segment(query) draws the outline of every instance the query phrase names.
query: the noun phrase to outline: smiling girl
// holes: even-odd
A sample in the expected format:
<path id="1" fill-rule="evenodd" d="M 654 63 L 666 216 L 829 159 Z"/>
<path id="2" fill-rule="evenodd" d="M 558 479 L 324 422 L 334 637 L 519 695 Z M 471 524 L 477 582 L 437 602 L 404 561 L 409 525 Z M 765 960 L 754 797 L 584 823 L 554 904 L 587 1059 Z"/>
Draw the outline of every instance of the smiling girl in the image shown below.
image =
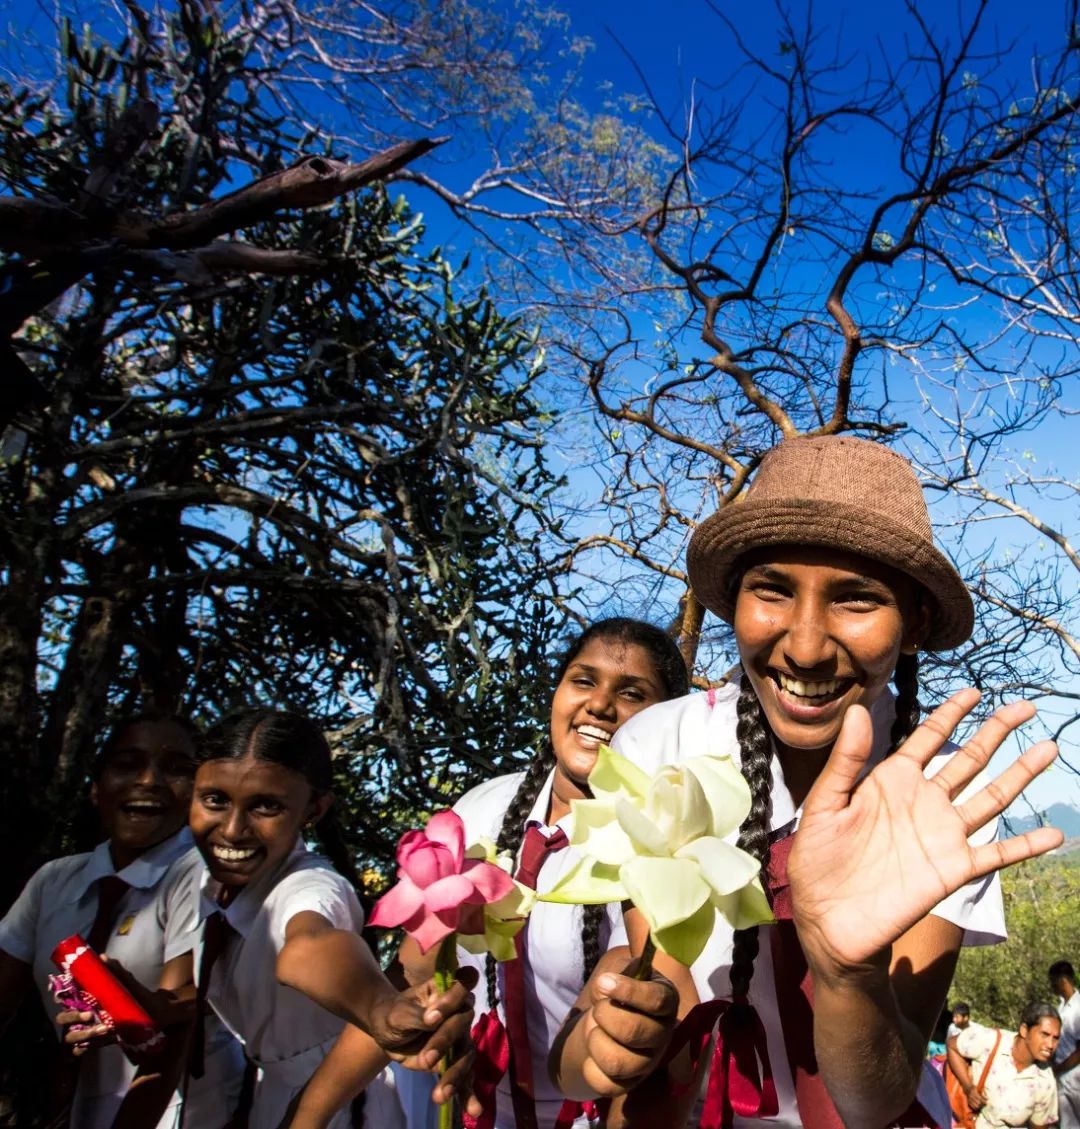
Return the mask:
<path id="1" fill-rule="evenodd" d="M 686 665 L 672 640 L 661 629 L 635 620 L 615 618 L 597 622 L 574 640 L 556 670 L 548 740 L 526 771 L 497 777 L 467 792 L 453 807 L 464 821 L 467 844 L 487 836 L 514 859 L 518 879 L 545 891 L 575 863 L 576 851 L 562 848 L 571 800 L 588 795 L 587 780 L 601 744 L 609 743 L 622 725 L 647 706 L 687 692 Z M 611 944 L 626 943 L 619 905 L 583 907 L 537 902 L 520 937 L 520 957 L 503 965 L 458 949 L 459 964 L 482 971 L 478 1011 L 490 1035 L 479 1039 L 477 1073 L 493 1080 L 479 1124 L 497 1129 L 550 1129 L 562 1114 L 570 1119 L 559 1124 L 583 1126 L 599 1123 L 594 1105 L 564 1110 L 564 1099 L 548 1077 L 546 1063 L 552 1040 L 601 952 Z M 349 1030 L 305 1097 L 294 1125 L 297 1129 L 320 1129 L 349 1092 L 349 1080 L 374 1068 Z M 430 975 L 436 953 L 421 954 L 416 943 L 407 937 L 398 956 L 407 979 L 413 984 Z M 490 1045 L 501 1041 L 503 1028 L 508 1039 L 509 1067 L 500 1077 Z"/>
<path id="2" fill-rule="evenodd" d="M 116 724 L 93 765 L 90 796 L 107 837 L 92 853 L 67 856 L 47 864 L 35 874 L 0 925 L 0 1009 L 6 1021 L 30 984 L 35 985 L 51 1017 L 57 1012 L 48 984 L 48 975 L 56 970 L 49 957 L 61 939 L 77 932 L 123 967 L 148 989 L 155 989 L 165 960 L 166 926 L 159 907 L 165 890 L 179 880 L 192 841 L 186 827 L 195 770 L 196 732 L 186 720 L 145 714 Z M 118 1046 L 97 1044 L 82 1054 L 70 1117 L 72 1129 L 105 1129 L 111 1124 L 136 1070 Z M 215 1106 L 239 1089 L 241 1065 L 238 1055 L 215 1042 L 217 1070 L 212 1076 Z M 60 1100 L 64 1082 L 54 1076 L 49 1096 Z M 200 1108 L 201 1090 L 192 1093 L 194 1107 Z M 222 1123 L 205 1119 L 206 1126 Z"/>
<path id="3" fill-rule="evenodd" d="M 162 987 L 178 989 L 195 979 L 199 1011 L 190 1045 L 174 1039 L 171 1064 L 165 1064 L 153 1088 L 135 1086 L 117 1125 L 145 1125 L 147 1104 L 158 1100 L 186 1057 L 187 1074 L 197 1079 L 202 1068 L 201 1024 L 207 1007 L 233 1032 L 257 1071 L 249 1119 L 254 1129 L 274 1129 L 347 1023 L 357 1024 L 369 1039 L 408 1065 L 430 1070 L 454 1041 L 466 1034 L 471 1017 L 470 998 L 463 984 L 441 995 L 428 983 L 400 995 L 385 977 L 362 935 L 363 914 L 353 885 L 324 858 L 307 850 L 302 835 L 312 832 L 340 869 L 352 869 L 332 816 L 332 770 L 329 746 L 318 727 L 298 714 L 255 708 L 229 717 L 210 730 L 202 740 L 190 815 L 191 832 L 206 864 L 172 891 L 166 909 L 171 935 Z M 391 1129 L 401 1118 L 392 1089 L 384 1085 L 369 1089 L 365 1123 Z M 345 1112 L 333 1125 L 351 1124 Z M 444 1082 L 446 1094 L 455 1081 L 452 1075 Z"/>
<path id="4" fill-rule="evenodd" d="M 979 699 L 974 691 L 960 691 L 919 726 L 917 652 L 955 648 L 971 635 L 974 609 L 961 577 L 935 546 L 919 483 L 906 459 L 878 444 L 844 436 L 787 439 L 766 455 L 744 500 L 701 523 L 690 543 L 687 572 L 698 599 L 734 627 L 742 675 L 727 688 L 652 708 L 616 736 L 615 748 L 648 771 L 702 753 L 734 757 L 753 798 L 737 844 L 760 859 L 778 924 L 732 931 L 720 918 L 703 954 L 689 971 L 660 955 L 656 965 L 676 982 L 681 1015 L 699 1001 L 731 1000 L 721 1039 L 736 1058 L 717 1057 L 710 1093 L 715 1112 L 735 1126 L 835 1127 L 950 1124 L 944 1096 L 921 1071 L 927 1041 L 942 1008 L 961 944 L 987 944 L 1005 936 L 996 869 L 1055 847 L 1061 835 L 1049 828 L 995 843 L 996 816 L 1056 754 L 1052 742 L 1037 744 L 985 789 L 976 777 L 1005 738 L 1035 711 L 1024 702 L 1000 709 L 958 752 L 946 739 Z M 635 981 L 614 971 L 626 955 L 616 954 L 589 986 L 555 1067 L 566 1092 L 576 1095 L 625 1093 L 650 1075 L 672 1036 L 675 1007 L 670 983 Z M 668 1073 L 684 1070 L 686 1053 L 629 1098 L 626 1109 L 650 1126 L 658 1102 L 675 1125 L 695 1094 L 690 1087 L 677 1100 Z M 742 1075 L 738 1109 L 732 1109 L 733 1074 L 767 1073 L 777 1095 Z M 627 918 L 632 948 L 641 951 L 647 927 L 635 910 Z"/>

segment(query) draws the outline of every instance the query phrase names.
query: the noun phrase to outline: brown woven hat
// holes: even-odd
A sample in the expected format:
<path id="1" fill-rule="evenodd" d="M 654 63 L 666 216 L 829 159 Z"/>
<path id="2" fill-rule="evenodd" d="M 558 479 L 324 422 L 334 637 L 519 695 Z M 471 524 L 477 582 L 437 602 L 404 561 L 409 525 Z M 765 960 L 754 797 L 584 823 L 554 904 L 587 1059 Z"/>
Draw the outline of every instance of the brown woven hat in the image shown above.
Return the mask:
<path id="1" fill-rule="evenodd" d="M 846 436 L 788 438 L 766 453 L 742 502 L 729 505 L 700 524 L 691 539 L 687 559 L 689 581 L 700 602 L 730 624 L 734 615 L 733 573 L 738 559 L 747 553 L 766 546 L 801 544 L 835 548 L 880 561 L 910 576 L 925 589 L 933 604 L 929 637 L 920 644 L 926 650 L 947 650 L 967 640 L 974 627 L 974 611 L 971 597 L 955 568 L 934 545 L 930 520 L 920 484 L 907 459 L 877 442 Z"/>

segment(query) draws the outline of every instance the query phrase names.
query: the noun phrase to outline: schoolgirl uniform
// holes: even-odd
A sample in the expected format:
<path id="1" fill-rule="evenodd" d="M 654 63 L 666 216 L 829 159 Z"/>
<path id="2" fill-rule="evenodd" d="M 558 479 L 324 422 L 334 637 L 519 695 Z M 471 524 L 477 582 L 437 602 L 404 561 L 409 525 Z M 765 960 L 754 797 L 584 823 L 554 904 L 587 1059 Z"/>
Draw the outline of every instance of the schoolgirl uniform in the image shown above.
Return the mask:
<path id="1" fill-rule="evenodd" d="M 565 1099 L 549 1078 L 547 1063 L 549 1050 L 582 989 L 584 974 L 581 941 L 584 907 L 538 901 L 530 913 L 524 953 L 525 1011 L 530 1047 L 537 1122 L 540 1129 L 551 1129 L 559 1119 Z M 453 807 L 464 823 L 466 844 L 472 844 L 482 837 L 496 839 L 507 811 L 525 774 L 519 773 L 495 778 L 469 791 Z M 540 871 L 536 886 L 541 894 L 551 889 L 581 858 L 576 848 L 568 847 L 550 854 Z M 549 827 L 544 822 L 550 803 L 554 773 L 552 769 L 524 823 L 524 829 L 535 825 L 547 837 L 560 828 L 569 832 L 569 816 Z M 600 929 L 600 951 L 628 943 L 619 903 L 609 905 Z M 497 1085 L 494 1129 L 516 1129 L 509 1078 L 505 1075 Z M 481 973 L 475 993 L 480 1017 L 490 1010 L 485 971 L 486 959 L 458 948 L 459 964 L 476 966 Z M 497 965 L 498 1018 L 505 1027 L 506 970 L 504 964 Z M 587 1112 L 562 1123 L 580 1129 L 601 1124 Z"/>
<path id="2" fill-rule="evenodd" d="M 101 843 L 94 851 L 59 858 L 44 865 L 32 877 L 0 925 L 0 949 L 32 967 L 34 981 L 50 1018 L 59 1010 L 49 990 L 48 976 L 57 971 L 50 958 L 56 943 L 74 933 L 89 934 L 97 913 L 101 880 L 115 875 L 129 886 L 118 901 L 105 952 L 148 988 L 158 988 L 169 932 L 164 908 L 167 895 L 196 864 L 199 857 L 193 847 L 189 829 L 185 829 L 149 850 L 118 872 L 113 865 L 108 842 Z M 81 1056 L 71 1116 L 71 1129 L 109 1129 L 137 1069 L 117 1045 L 106 1045 Z M 189 1099 L 194 1123 L 212 1129 L 224 1125 L 239 1093 L 243 1072 L 243 1057 L 233 1037 L 215 1024 L 208 1032 L 206 1076 L 190 1091 Z M 171 1129 L 176 1119 L 180 1099 L 176 1094 L 159 1122 L 159 1129 Z"/>
<path id="3" fill-rule="evenodd" d="M 297 914 L 310 910 L 325 918 L 334 928 L 360 933 L 365 920 L 353 887 L 320 856 L 309 851 L 300 839 L 278 869 L 242 889 L 225 909 L 217 904 L 221 888 L 203 862 L 172 889 L 165 913 L 176 925 L 176 934 L 166 951 L 166 960 L 193 951 L 196 981 L 213 1011 L 243 1045 L 245 1054 L 257 1070 L 249 1122 L 250 1129 L 277 1129 L 292 1099 L 300 1092 L 335 1042 L 346 1023 L 301 993 L 277 982 L 276 960 L 284 945 L 287 924 Z M 405 1129 L 388 1070 L 365 1089 L 365 1124 L 380 1129 Z M 229 936 L 211 968 L 207 986 L 200 985 L 205 923 L 215 912 L 224 916 Z M 330 1124 L 333 1129 L 347 1129 L 352 1124 L 348 1109 L 339 1112 Z M 202 1123 L 186 1113 L 184 1125 L 195 1126 Z"/>
<path id="4" fill-rule="evenodd" d="M 653 705 L 630 720 L 616 732 L 612 745 L 622 755 L 652 776 L 662 765 L 678 763 L 682 758 L 705 755 L 729 757 L 739 764 L 740 752 L 736 734 L 736 706 L 740 686 L 734 685 Z M 772 926 L 761 926 L 759 949 L 748 998 L 762 1020 L 780 1113 L 766 1120 L 735 1117 L 734 1127 L 770 1125 L 780 1129 L 800 1129 L 801 1125 L 784 1037 L 784 1007 L 778 998 L 769 935 Z M 998 875 L 994 873 L 965 885 L 934 907 L 932 914 L 962 927 L 964 946 L 993 944 L 1007 937 Z M 718 914 L 714 931 L 691 971 L 701 1001 L 729 999 L 734 930 Z M 771 832 L 774 838 L 794 831 L 801 816 L 784 781 L 782 766 L 774 753 L 771 768 Z M 887 755 L 895 712 L 893 695 L 887 690 L 870 707 L 874 738 L 872 754 L 864 775 Z M 951 1125 L 942 1087 L 925 1072 L 917 1095 L 922 1107 L 944 1127 Z M 997 836 L 995 819 L 969 837 L 973 846 L 989 842 Z M 951 745 L 929 763 L 924 773 L 929 778 L 943 767 L 956 747 Z M 977 777 L 954 802 L 960 803 L 984 784 Z M 727 841 L 736 842 L 737 831 Z"/>

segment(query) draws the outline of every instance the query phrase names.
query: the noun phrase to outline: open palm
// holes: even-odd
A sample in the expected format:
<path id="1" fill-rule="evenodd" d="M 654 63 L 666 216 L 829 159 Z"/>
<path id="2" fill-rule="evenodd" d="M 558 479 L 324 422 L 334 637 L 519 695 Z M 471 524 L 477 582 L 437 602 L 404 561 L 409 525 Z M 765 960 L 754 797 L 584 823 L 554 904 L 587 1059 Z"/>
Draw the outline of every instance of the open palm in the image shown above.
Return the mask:
<path id="1" fill-rule="evenodd" d="M 997 711 L 936 775 L 927 780 L 922 771 L 980 699 L 977 690 L 960 691 L 926 719 L 897 751 L 859 780 L 871 752 L 872 730 L 869 715 L 862 707 L 851 707 L 828 761 L 807 799 L 788 865 L 794 915 L 803 947 L 812 965 L 826 963 L 837 970 L 855 968 L 872 961 L 949 894 L 981 875 L 1052 849 L 1061 842 L 1061 833 L 1046 827 L 1013 838 L 972 846 L 967 839 L 1006 807 L 1056 756 L 1056 747 L 1049 740 L 1031 747 L 995 780 L 960 803 L 953 803 L 1011 732 L 1035 715 L 1032 705 L 1019 701 Z"/>

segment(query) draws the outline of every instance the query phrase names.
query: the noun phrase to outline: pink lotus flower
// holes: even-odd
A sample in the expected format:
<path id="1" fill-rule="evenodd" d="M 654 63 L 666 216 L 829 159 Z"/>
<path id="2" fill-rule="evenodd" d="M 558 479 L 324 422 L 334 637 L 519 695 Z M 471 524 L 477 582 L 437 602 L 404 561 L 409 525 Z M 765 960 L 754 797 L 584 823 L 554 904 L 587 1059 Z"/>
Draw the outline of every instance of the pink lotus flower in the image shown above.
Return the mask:
<path id="1" fill-rule="evenodd" d="M 482 914 L 470 913 L 468 908 L 498 901 L 514 890 L 514 883 L 508 874 L 499 867 L 482 859 L 465 858 L 464 823 L 456 813 L 446 809 L 430 817 L 424 831 L 411 831 L 402 836 L 397 847 L 398 883 L 376 903 L 370 919 L 371 924 L 386 927 L 403 927 L 425 953 L 454 931 L 482 931 Z"/>

